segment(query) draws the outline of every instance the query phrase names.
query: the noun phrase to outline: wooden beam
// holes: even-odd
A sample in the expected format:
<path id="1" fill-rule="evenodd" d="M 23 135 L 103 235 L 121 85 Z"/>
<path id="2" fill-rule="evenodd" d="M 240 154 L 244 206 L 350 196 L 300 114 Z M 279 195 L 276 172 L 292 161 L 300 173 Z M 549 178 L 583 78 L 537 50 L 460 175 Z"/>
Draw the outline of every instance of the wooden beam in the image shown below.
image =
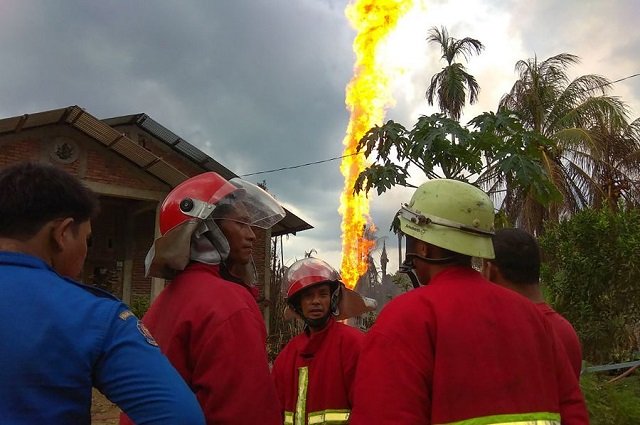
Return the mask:
<path id="1" fill-rule="evenodd" d="M 99 195 L 103 195 L 123 198 L 141 200 L 156 201 L 161 202 L 167 195 L 169 191 L 158 191 L 142 189 L 137 189 L 125 187 L 92 181 L 87 180 L 83 180 L 84 184 Z"/>

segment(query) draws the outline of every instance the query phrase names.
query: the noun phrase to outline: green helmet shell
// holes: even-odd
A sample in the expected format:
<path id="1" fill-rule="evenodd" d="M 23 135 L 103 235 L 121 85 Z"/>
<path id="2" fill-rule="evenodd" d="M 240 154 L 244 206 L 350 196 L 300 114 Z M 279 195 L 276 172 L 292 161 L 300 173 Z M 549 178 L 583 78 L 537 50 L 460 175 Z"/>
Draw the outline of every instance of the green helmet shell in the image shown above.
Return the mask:
<path id="1" fill-rule="evenodd" d="M 407 235 L 436 246 L 458 253 L 471 256 L 490 259 L 495 257 L 492 241 L 492 237 L 494 229 L 494 213 L 493 204 L 489 197 L 481 190 L 467 183 L 455 180 L 445 179 L 429 180 L 416 189 L 409 204 L 405 204 L 398 213 L 401 231 Z"/>

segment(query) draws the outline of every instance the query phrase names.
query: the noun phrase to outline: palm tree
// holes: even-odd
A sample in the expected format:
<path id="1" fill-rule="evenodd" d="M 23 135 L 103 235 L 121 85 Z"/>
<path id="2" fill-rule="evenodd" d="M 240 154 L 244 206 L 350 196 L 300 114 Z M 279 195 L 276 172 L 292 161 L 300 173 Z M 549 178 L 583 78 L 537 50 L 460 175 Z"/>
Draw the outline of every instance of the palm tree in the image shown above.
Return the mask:
<path id="1" fill-rule="evenodd" d="M 534 233 L 541 232 L 545 220 L 555 220 L 606 199 L 615 200 L 606 196 L 606 184 L 613 184 L 617 187 L 631 189 L 635 180 L 640 159 L 637 154 L 640 144 L 636 125 L 628 124 L 626 106 L 619 98 L 607 95 L 610 83 L 606 78 L 596 75 L 584 75 L 570 81 L 566 68 L 579 62 L 579 58 L 574 55 L 563 53 L 540 62 L 537 58 L 518 61 L 516 67 L 519 77 L 510 91 L 501 99 L 499 108 L 514 111 L 522 121 L 525 127 L 542 135 L 552 142 L 549 146 L 538 146 L 540 153 L 540 163 L 562 195 L 562 201 L 547 207 L 531 197 L 527 188 L 517 188 L 504 181 L 491 181 L 489 189 L 502 194 L 502 206 L 510 221 L 524 226 Z M 637 200 L 637 191 L 626 190 L 626 194 Z"/>
<path id="2" fill-rule="evenodd" d="M 446 60 L 447 64 L 441 71 L 433 76 L 426 92 L 426 97 L 429 105 L 433 105 L 435 97 L 437 99 L 440 110 L 457 122 L 460 118 L 462 109 L 466 103 L 468 89 L 469 95 L 469 103 L 474 104 L 477 100 L 480 89 L 475 77 L 466 72 L 466 68 L 462 63 L 454 62 L 457 57 L 461 55 L 468 61 L 472 54 L 479 54 L 484 47 L 480 41 L 467 37 L 460 40 L 449 36 L 447 29 L 443 26 L 439 29 L 433 26 L 429 31 L 428 42 L 438 44 L 442 52 L 441 59 Z"/>
<path id="3" fill-rule="evenodd" d="M 640 202 L 640 173 L 639 169 L 640 157 L 640 118 L 630 123 L 624 122 L 612 122 L 605 120 L 597 123 L 590 129 L 597 147 L 600 160 L 591 172 L 591 176 L 594 182 L 592 191 L 588 193 L 591 200 L 591 205 L 597 208 L 605 206 L 615 210 L 621 205 L 637 207 Z"/>

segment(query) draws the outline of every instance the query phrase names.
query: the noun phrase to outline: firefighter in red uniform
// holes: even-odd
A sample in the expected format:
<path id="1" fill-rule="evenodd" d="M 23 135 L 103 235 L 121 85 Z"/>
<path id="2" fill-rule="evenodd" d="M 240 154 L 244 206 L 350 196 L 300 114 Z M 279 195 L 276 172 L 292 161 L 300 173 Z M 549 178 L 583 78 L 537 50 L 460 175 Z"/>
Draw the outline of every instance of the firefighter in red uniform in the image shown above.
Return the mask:
<path id="1" fill-rule="evenodd" d="M 251 248 L 256 237 L 251 227 L 269 228 L 284 217 L 285 211 L 269 194 L 253 184 L 237 179 L 228 181 L 212 171 L 188 179 L 172 190 L 162 204 L 159 219 L 161 237 L 155 241 L 147 256 L 147 274 L 172 280 L 150 307 L 143 320 L 164 353 L 195 393 L 204 412 L 208 424 L 281 424 L 281 411 L 267 362 L 265 324 L 251 290 L 255 279 Z M 131 422 L 121 417 L 121 424 Z"/>
<path id="2" fill-rule="evenodd" d="M 539 248 L 535 238 L 530 234 L 521 229 L 510 228 L 497 230 L 492 239 L 495 253 L 495 260 L 483 260 L 483 273 L 486 278 L 493 282 L 518 293 L 531 300 L 546 317 L 562 342 L 576 376 L 579 380 L 582 366 L 582 350 L 579 338 L 571 323 L 546 303 L 539 284 L 540 268 L 541 261 Z"/>
<path id="3" fill-rule="evenodd" d="M 450 425 L 493 424 L 588 425 L 588 414 L 578 383 L 558 338 L 545 318 L 532 303 L 520 295 L 487 281 L 471 265 L 472 257 L 492 259 L 494 255 L 492 241 L 494 212 L 492 202 L 484 192 L 468 184 L 446 179 L 427 181 L 416 190 L 409 204 L 404 205 L 398 213 L 399 226 L 406 239 L 407 264 L 417 281 L 424 285 L 394 299 L 386 306 L 365 338 L 356 375 L 351 425 L 376 424 L 446 424 Z"/>
<path id="4" fill-rule="evenodd" d="M 292 339 L 277 357 L 272 372 L 278 395 L 284 409 L 284 425 L 328 424 L 339 425 L 348 423 L 352 401 L 352 385 L 362 341 L 364 335 L 360 330 L 337 321 L 362 314 L 375 308 L 375 301 L 361 296 L 345 287 L 338 272 L 325 262 L 315 258 L 305 258 L 294 263 L 287 271 L 283 288 L 287 288 L 287 316 L 295 315 L 306 323 L 304 331 Z"/>

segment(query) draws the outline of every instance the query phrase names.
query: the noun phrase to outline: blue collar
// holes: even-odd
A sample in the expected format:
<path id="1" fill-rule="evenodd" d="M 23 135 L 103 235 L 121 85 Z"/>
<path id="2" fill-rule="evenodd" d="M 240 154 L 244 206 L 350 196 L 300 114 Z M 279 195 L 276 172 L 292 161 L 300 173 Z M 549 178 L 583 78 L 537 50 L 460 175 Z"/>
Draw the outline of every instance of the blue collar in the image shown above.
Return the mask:
<path id="1" fill-rule="evenodd" d="M 32 268 L 47 269 L 53 272 L 55 272 L 45 261 L 38 257 L 28 254 L 21 253 L 8 251 L 0 251 L 0 265 L 12 265 Z"/>
<path id="2" fill-rule="evenodd" d="M 89 291 L 95 295 L 105 298 L 110 298 L 120 301 L 117 297 L 106 291 L 96 287 L 82 283 L 60 275 L 50 266 L 46 262 L 40 258 L 32 255 L 22 253 L 7 251 L 0 251 L 0 266 L 12 266 L 46 270 L 58 276 L 60 279 Z"/>

